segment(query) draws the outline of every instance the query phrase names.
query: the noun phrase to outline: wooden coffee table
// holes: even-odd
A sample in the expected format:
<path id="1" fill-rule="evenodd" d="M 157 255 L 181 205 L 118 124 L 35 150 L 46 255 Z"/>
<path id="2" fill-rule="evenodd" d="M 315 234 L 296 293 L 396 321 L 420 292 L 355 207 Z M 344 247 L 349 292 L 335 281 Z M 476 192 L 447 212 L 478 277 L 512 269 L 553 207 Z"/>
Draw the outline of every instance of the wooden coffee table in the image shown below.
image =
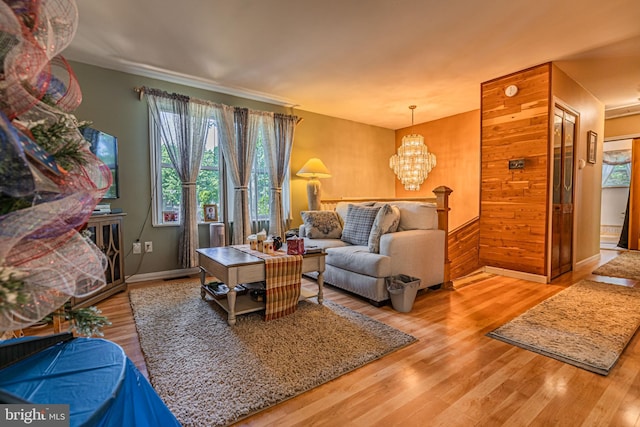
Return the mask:
<path id="1" fill-rule="evenodd" d="M 237 249 L 232 246 L 197 249 L 200 270 L 201 296 L 204 300 L 207 294 L 213 295 L 206 286 L 205 280 L 207 273 L 225 283 L 229 289 L 225 299 L 212 298 L 214 301 L 228 313 L 227 323 L 231 326 L 235 324 L 237 315 L 249 313 L 265 309 L 265 303 L 252 300 L 249 295 L 237 295 L 235 288 L 239 284 L 256 282 L 265 280 L 265 265 L 264 260 Z M 323 273 L 325 269 L 325 253 L 313 253 L 303 255 L 302 268 L 302 273 L 313 272 L 318 272 L 317 282 L 318 288 L 317 294 L 304 288 L 301 289 L 300 300 L 316 296 L 319 304 L 323 304 Z"/>

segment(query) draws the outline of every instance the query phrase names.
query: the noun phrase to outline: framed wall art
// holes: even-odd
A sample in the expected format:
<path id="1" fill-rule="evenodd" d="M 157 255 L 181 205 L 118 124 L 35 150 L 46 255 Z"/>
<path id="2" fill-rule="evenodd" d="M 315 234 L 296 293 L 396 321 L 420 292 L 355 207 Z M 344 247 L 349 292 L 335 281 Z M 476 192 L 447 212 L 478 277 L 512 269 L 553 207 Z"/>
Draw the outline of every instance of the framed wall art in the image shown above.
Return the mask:
<path id="1" fill-rule="evenodd" d="M 218 216 L 217 205 L 215 204 L 206 204 L 204 205 L 203 206 L 203 211 L 204 215 L 203 217 L 205 222 L 217 222 L 218 220 Z"/>
<path id="2" fill-rule="evenodd" d="M 597 134 L 592 131 L 587 131 L 587 161 L 592 164 L 596 164 L 597 142 Z"/>

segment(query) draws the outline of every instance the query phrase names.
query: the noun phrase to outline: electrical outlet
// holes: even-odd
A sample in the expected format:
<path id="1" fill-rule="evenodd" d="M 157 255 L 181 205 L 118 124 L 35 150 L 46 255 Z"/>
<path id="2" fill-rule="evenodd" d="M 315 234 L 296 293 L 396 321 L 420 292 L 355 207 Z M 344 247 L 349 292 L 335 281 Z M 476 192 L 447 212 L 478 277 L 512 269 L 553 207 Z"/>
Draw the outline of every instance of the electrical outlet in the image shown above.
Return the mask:
<path id="1" fill-rule="evenodd" d="M 141 243 L 139 242 L 134 242 L 133 245 L 133 254 L 141 254 Z"/>
<path id="2" fill-rule="evenodd" d="M 149 253 L 152 252 L 153 252 L 153 245 L 151 241 L 147 241 L 146 243 L 145 241 L 145 252 Z"/>

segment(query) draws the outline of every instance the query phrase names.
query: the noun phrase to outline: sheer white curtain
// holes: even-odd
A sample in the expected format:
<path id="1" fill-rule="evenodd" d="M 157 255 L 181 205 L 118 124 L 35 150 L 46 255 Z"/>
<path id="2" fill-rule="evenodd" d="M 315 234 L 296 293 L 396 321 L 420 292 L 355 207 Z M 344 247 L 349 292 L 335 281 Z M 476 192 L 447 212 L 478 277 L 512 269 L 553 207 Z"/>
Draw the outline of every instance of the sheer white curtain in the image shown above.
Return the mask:
<path id="1" fill-rule="evenodd" d="M 290 157 L 293 145 L 294 133 L 298 118 L 295 116 L 280 114 L 273 114 L 273 120 L 265 126 L 265 135 L 269 135 L 265 139 L 265 144 L 266 148 L 265 152 L 269 169 L 269 178 L 271 183 L 270 198 L 270 211 L 269 234 L 282 237 L 284 238 L 286 229 L 282 191 L 282 187 L 289 170 Z"/>
<path id="2" fill-rule="evenodd" d="M 163 144 L 166 148 L 170 159 L 182 183 L 182 200 L 180 210 L 181 225 L 179 247 L 179 262 L 182 268 L 197 267 L 198 227 L 196 209 L 198 205 L 196 194 L 196 181 L 201 162 L 208 130 L 208 124 L 212 114 L 212 105 L 195 101 L 191 101 L 189 97 L 176 94 L 169 94 L 160 90 L 144 88 L 150 112 L 159 128 Z"/>
<path id="3" fill-rule="evenodd" d="M 261 137 L 265 151 L 265 158 L 268 154 L 268 147 L 265 141 L 273 133 L 266 128 L 270 125 L 272 129 L 273 117 L 273 113 L 264 111 L 248 110 L 248 130 L 249 128 L 248 137 L 256 141 L 256 153 L 257 151 L 257 144 Z M 255 233 L 265 229 L 268 233 L 268 227 L 269 220 L 259 216 L 259 206 L 260 192 L 261 188 L 255 180 L 254 185 L 250 190 L 249 197 L 253 199 L 250 203 L 250 210 L 251 232 Z M 259 173 L 258 159 L 254 155 L 253 173 Z M 251 194 L 252 190 L 256 194 Z"/>
<path id="4" fill-rule="evenodd" d="M 255 152 L 258 124 L 250 117 L 248 109 L 222 106 L 214 110 L 214 114 L 220 134 L 220 147 L 223 154 L 228 176 L 234 189 L 233 230 L 233 237 L 232 244 L 245 244 L 246 237 L 251 233 L 251 226 L 249 208 L 248 188 Z"/>

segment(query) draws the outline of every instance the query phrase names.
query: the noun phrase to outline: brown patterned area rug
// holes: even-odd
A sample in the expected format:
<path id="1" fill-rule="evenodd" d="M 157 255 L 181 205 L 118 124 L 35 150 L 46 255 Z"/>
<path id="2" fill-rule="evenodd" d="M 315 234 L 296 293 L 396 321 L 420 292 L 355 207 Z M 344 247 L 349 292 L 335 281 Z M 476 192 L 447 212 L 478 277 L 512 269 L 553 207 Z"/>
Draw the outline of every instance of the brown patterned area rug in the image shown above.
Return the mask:
<path id="1" fill-rule="evenodd" d="M 640 325 L 640 289 L 584 280 L 551 297 L 500 327 L 489 333 L 488 336 L 562 361 L 602 375 L 607 375 Z"/>
<path id="2" fill-rule="evenodd" d="M 640 252 L 636 251 L 626 251 L 594 270 L 592 274 L 603 276 L 624 278 L 629 279 L 640 280 Z"/>
<path id="3" fill-rule="evenodd" d="M 261 312 L 238 316 L 236 325 L 231 327 L 226 324 L 226 315 L 214 302 L 201 300 L 199 282 L 130 288 L 130 301 L 151 384 L 183 426 L 224 426 L 325 383 L 414 342 L 416 338 L 366 316 L 329 301 L 322 306 L 313 300 L 300 302 L 295 313 L 266 323 Z"/>

